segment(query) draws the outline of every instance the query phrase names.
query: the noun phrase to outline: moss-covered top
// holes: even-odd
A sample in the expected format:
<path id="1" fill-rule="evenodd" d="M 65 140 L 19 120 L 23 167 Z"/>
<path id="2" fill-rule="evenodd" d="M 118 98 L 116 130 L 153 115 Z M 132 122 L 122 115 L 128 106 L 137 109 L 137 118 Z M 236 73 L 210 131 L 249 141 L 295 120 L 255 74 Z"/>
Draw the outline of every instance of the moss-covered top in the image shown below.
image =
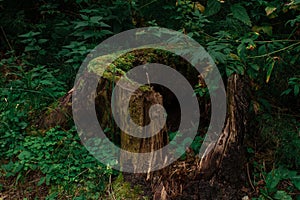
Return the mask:
<path id="1" fill-rule="evenodd" d="M 96 74 L 104 78 L 115 82 L 119 80 L 121 76 L 125 76 L 129 83 L 135 83 L 126 76 L 126 72 L 138 65 L 142 65 L 148 63 L 158 63 L 167 65 L 177 70 L 181 73 L 185 75 L 194 85 L 198 80 L 197 76 L 198 72 L 186 61 L 179 56 L 175 56 L 170 52 L 162 50 L 147 48 L 149 49 L 135 50 L 128 52 L 122 52 L 122 51 L 98 57 L 89 62 L 88 71 Z M 142 86 L 140 89 L 144 91 L 151 88 L 148 86 Z M 114 58 L 121 54 L 117 59 Z M 112 59 L 114 61 L 111 63 Z"/>
<path id="2" fill-rule="evenodd" d="M 135 52 L 130 52 L 123 55 L 115 60 L 111 63 L 109 62 L 114 59 L 115 55 L 113 54 L 106 55 L 102 56 L 96 58 L 91 61 L 90 62 L 88 66 L 88 71 L 95 74 L 100 76 L 108 80 L 117 82 L 123 75 L 127 81 L 128 79 L 128 85 L 125 87 L 129 87 L 135 83 L 126 76 L 126 72 L 133 68 L 139 59 L 139 55 L 138 57 Z M 139 89 L 143 91 L 150 91 L 150 86 L 146 85 L 142 85 Z"/>

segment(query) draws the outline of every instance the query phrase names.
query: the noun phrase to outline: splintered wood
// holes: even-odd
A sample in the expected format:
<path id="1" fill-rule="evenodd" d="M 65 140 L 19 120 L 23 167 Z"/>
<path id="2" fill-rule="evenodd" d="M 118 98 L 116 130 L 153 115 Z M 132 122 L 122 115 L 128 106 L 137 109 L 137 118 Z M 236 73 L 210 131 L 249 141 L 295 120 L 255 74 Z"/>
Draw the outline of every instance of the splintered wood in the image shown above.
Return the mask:
<path id="1" fill-rule="evenodd" d="M 130 117 L 138 126 L 143 127 L 151 122 L 150 121 L 149 110 L 152 105 L 158 104 L 163 105 L 162 97 L 160 94 L 151 89 L 146 91 L 137 90 L 131 98 L 129 108 Z M 168 141 L 167 129 L 165 125 L 158 133 L 151 137 L 147 138 L 138 138 L 131 135 L 121 130 L 121 146 L 122 150 L 124 150 L 135 153 L 151 153 L 160 149 L 166 145 Z M 151 158 L 145 158 L 140 154 L 125 153 L 121 153 L 120 161 L 122 168 L 127 167 L 133 168 L 135 173 L 138 166 L 141 169 L 146 169 L 150 172 L 152 168 L 155 163 L 162 163 L 163 159 L 162 154 L 152 154 Z M 124 105 L 123 99 L 120 99 L 116 104 L 120 110 L 119 115 L 122 118 L 121 123 L 125 123 L 122 126 L 128 131 L 134 131 L 134 127 L 130 127 L 127 123 L 126 115 L 124 114 L 127 108 L 128 110 L 128 105 Z M 164 121 L 163 117 L 163 113 L 156 113 L 155 116 L 151 116 L 152 120 L 157 122 Z M 150 133 L 157 129 L 159 125 L 155 123 L 151 123 L 151 126 L 146 131 L 150 132 Z M 154 118 L 158 118 L 155 121 Z"/>

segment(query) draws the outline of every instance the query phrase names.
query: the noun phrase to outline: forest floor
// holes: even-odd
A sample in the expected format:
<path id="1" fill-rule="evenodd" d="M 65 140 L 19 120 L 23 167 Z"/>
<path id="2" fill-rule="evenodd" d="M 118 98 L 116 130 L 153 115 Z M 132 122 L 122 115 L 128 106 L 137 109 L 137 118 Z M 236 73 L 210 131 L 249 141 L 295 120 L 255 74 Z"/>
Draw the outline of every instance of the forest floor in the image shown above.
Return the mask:
<path id="1" fill-rule="evenodd" d="M 164 190 L 168 192 L 167 199 L 189 200 L 196 199 L 224 199 L 240 200 L 245 196 L 250 195 L 251 190 L 246 182 L 237 182 L 233 184 L 221 180 L 216 177 L 209 181 L 199 179 L 198 175 L 195 171 L 198 159 L 186 161 L 177 161 L 170 166 L 154 173 L 154 178 L 161 178 L 164 185 Z M 0 180 L 0 184 L 2 185 L 2 192 L 0 192 L 0 200 L 21 199 L 34 199 L 38 197 L 40 199 L 45 199 L 51 189 L 46 184 L 38 185 L 39 181 L 43 174 L 29 170 L 24 179 L 18 182 L 17 177 L 6 178 L 2 177 Z M 131 187 L 133 188 L 138 185 L 140 189 L 143 193 L 141 199 L 152 199 L 156 200 L 163 199 L 161 196 L 163 188 L 153 184 L 153 179 L 146 181 L 146 174 L 139 174 L 123 173 L 124 181 L 130 183 Z M 66 197 L 62 199 L 71 199 Z M 230 177 L 230 172 L 227 173 Z"/>

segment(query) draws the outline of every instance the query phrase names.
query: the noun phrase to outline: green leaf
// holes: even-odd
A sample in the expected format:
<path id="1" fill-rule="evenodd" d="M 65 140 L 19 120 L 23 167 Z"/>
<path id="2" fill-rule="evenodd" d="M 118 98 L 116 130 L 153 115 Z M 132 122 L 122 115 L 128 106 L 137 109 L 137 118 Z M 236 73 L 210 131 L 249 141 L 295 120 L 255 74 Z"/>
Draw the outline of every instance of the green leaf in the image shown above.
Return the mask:
<path id="1" fill-rule="evenodd" d="M 221 10 L 221 3 L 217 0 L 208 0 L 206 9 L 205 10 L 204 14 L 207 16 L 211 16 L 217 13 Z"/>
<path id="2" fill-rule="evenodd" d="M 293 179 L 291 180 L 295 187 L 299 190 L 300 190 L 300 176 L 296 176 L 298 177 L 291 178 Z"/>
<path id="3" fill-rule="evenodd" d="M 272 34 L 273 27 L 271 26 L 266 25 L 264 26 L 253 26 L 252 29 L 254 32 L 258 32 L 258 33 L 262 31 L 262 32 L 267 34 L 267 35 L 271 36 Z"/>
<path id="4" fill-rule="evenodd" d="M 266 186 L 269 191 L 270 191 L 274 190 L 280 181 L 281 179 L 281 177 L 277 170 L 275 170 L 271 171 L 271 172 L 267 174 L 266 181 Z"/>
<path id="5" fill-rule="evenodd" d="M 79 15 L 83 18 L 81 19 L 88 21 L 89 19 L 89 17 L 85 15 L 81 14 Z"/>
<path id="6" fill-rule="evenodd" d="M 37 186 L 40 186 L 45 182 L 46 178 L 47 177 L 42 177 L 37 184 Z"/>
<path id="7" fill-rule="evenodd" d="M 81 27 L 87 27 L 89 25 L 87 21 L 83 21 L 79 22 L 76 22 L 77 25 L 73 28 L 77 29 Z"/>
<path id="8" fill-rule="evenodd" d="M 262 31 L 268 35 L 271 36 L 272 34 L 273 27 L 271 26 L 262 26 Z"/>
<path id="9" fill-rule="evenodd" d="M 33 51 L 37 51 L 41 49 L 39 46 L 26 46 L 24 51 L 26 52 Z"/>
<path id="10" fill-rule="evenodd" d="M 269 6 L 265 8 L 266 15 L 268 16 L 272 14 L 277 8 L 272 6 L 272 7 Z"/>
<path id="11" fill-rule="evenodd" d="M 280 190 L 276 192 L 274 196 L 275 199 L 280 200 L 293 200 L 291 199 L 293 198 L 284 191 L 280 191 Z"/>
<path id="12" fill-rule="evenodd" d="M 296 85 L 294 87 L 294 94 L 296 97 L 299 93 L 299 87 L 300 86 Z"/>
<path id="13" fill-rule="evenodd" d="M 230 68 L 231 67 L 226 67 L 226 73 L 227 77 L 228 77 L 234 73 L 235 73 L 234 69 Z"/>
<path id="14" fill-rule="evenodd" d="M 234 73 L 240 74 L 243 75 L 244 73 L 244 67 L 241 63 L 237 62 L 232 62 L 232 63 L 226 66 L 226 72 L 227 76 L 229 76 Z"/>
<path id="15" fill-rule="evenodd" d="M 114 33 L 108 30 L 102 30 L 98 33 L 102 36 L 104 36 L 113 34 Z"/>
<path id="16" fill-rule="evenodd" d="M 210 54 L 214 59 L 215 60 L 221 63 L 225 63 L 226 57 L 226 55 L 220 52 L 214 51 L 210 51 Z"/>
<path id="17" fill-rule="evenodd" d="M 91 30 L 88 30 L 82 33 L 78 34 L 78 36 L 82 34 L 84 38 L 84 39 L 93 38 L 91 37 L 96 37 L 97 35 L 97 33 Z"/>
<path id="18" fill-rule="evenodd" d="M 21 160 L 25 160 L 31 157 L 31 153 L 28 151 L 24 151 L 22 152 L 18 155 L 19 160 L 20 159 Z"/>
<path id="19" fill-rule="evenodd" d="M 99 16 L 94 16 L 90 18 L 90 22 L 93 23 L 97 23 L 95 24 L 100 23 L 98 22 L 104 18 L 100 16 Z"/>
<path id="20" fill-rule="evenodd" d="M 267 52 L 266 45 L 263 45 L 259 47 L 258 50 L 258 55 L 262 55 L 266 53 Z"/>
<path id="21" fill-rule="evenodd" d="M 103 27 L 110 28 L 111 26 L 103 22 L 100 22 L 100 26 Z"/>
<path id="22" fill-rule="evenodd" d="M 256 70 L 254 71 L 259 71 L 260 68 L 259 65 L 255 64 L 251 64 L 253 65 L 250 65 L 252 69 Z"/>
<path id="23" fill-rule="evenodd" d="M 281 96 L 286 95 L 287 95 L 293 90 L 289 88 L 289 89 L 286 90 L 281 93 Z"/>
<path id="24" fill-rule="evenodd" d="M 39 82 L 43 85 L 49 85 L 47 86 L 52 85 L 54 84 L 49 80 L 42 80 Z"/>
<path id="25" fill-rule="evenodd" d="M 39 39 L 38 42 L 40 44 L 42 44 L 48 41 L 48 39 Z"/>
<path id="26" fill-rule="evenodd" d="M 235 4 L 230 7 L 230 8 L 234 18 L 238 19 L 239 20 L 245 24 L 249 26 L 251 26 L 251 22 L 249 17 L 245 8 L 239 4 Z"/>
<path id="27" fill-rule="evenodd" d="M 58 193 L 59 192 L 54 192 L 50 194 L 46 197 L 46 200 L 53 200 L 57 199 Z"/>
<path id="28" fill-rule="evenodd" d="M 268 58 L 267 61 L 266 67 L 267 71 L 266 82 L 267 83 L 269 82 L 270 78 L 271 75 L 275 64 L 275 60 L 271 58 Z"/>
<path id="29" fill-rule="evenodd" d="M 35 32 L 31 31 L 25 34 L 19 35 L 19 37 L 27 38 L 31 38 L 35 36 L 40 34 L 42 32 Z"/>

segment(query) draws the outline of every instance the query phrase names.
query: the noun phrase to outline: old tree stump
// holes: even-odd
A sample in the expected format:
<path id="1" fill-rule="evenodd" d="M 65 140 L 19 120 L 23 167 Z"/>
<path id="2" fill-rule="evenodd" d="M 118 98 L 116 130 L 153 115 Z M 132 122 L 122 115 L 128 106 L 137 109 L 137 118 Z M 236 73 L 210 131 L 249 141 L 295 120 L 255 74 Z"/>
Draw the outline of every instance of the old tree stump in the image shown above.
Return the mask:
<path id="1" fill-rule="evenodd" d="M 243 180 L 243 163 L 244 154 L 242 146 L 244 135 L 246 131 L 247 125 L 248 102 L 247 97 L 247 80 L 242 76 L 234 74 L 227 79 L 227 114 L 223 130 L 217 142 L 210 144 L 204 156 L 200 158 L 195 155 L 187 146 L 186 158 L 177 161 L 173 164 L 163 169 L 153 173 L 148 173 L 147 176 L 139 175 L 134 177 L 149 180 L 153 188 L 154 199 L 181 199 L 192 197 L 195 199 L 219 199 L 223 191 L 213 192 L 217 184 L 229 184 L 238 187 L 239 182 Z M 203 80 L 199 80 L 198 72 L 183 59 L 174 57 L 166 53 L 158 52 L 152 49 L 145 51 L 134 51 L 126 54 L 116 60 L 112 65 L 108 66 L 98 84 L 96 96 L 86 99 L 95 99 L 95 107 L 99 123 L 102 128 L 106 130 L 106 136 L 117 145 L 128 151 L 138 153 L 151 152 L 161 148 L 169 143 L 169 139 L 168 132 L 176 130 L 180 121 L 180 109 L 173 93 L 160 86 L 152 85 L 145 85 L 134 91 L 130 99 L 130 116 L 137 125 L 142 126 L 149 124 L 150 118 L 148 113 L 151 106 L 155 104 L 160 104 L 164 106 L 168 114 L 166 124 L 159 133 L 149 138 L 136 138 L 119 129 L 113 118 L 111 107 L 112 97 L 112 91 L 114 90 L 116 83 L 127 71 L 135 66 L 144 64 L 149 62 L 165 64 L 174 68 L 186 77 L 193 87 Z M 53 113 L 48 113 L 40 123 L 46 128 L 54 125 L 58 115 L 64 116 L 70 114 L 72 89 L 68 94 L 60 100 L 59 104 Z M 135 166 L 140 165 L 151 166 L 152 160 L 141 160 L 138 156 L 132 157 L 127 157 L 121 154 L 119 160 L 122 166 L 130 165 Z M 92 60 L 86 75 L 86 81 L 93 78 L 93 74 L 97 74 L 97 62 L 103 62 L 104 56 Z M 209 110 L 210 102 L 204 99 L 199 98 L 200 106 L 205 115 L 209 117 Z M 122 99 L 117 102 L 113 100 L 115 107 L 120 108 L 118 112 L 120 117 L 124 116 L 125 111 L 127 108 Z M 128 91 L 132 90 L 130 79 L 123 89 Z M 120 120 L 126 128 L 127 120 Z M 148 130 L 155 129 L 155 124 Z M 155 159 L 163 159 L 158 155 Z M 201 121 L 207 121 L 208 117 L 205 118 Z M 86 126 L 93 126 L 91 123 Z M 189 191 L 192 187 L 194 191 Z M 201 132 L 200 127 L 197 131 Z M 126 131 L 130 130 L 130 126 Z M 59 121 L 60 124 L 64 122 Z"/>

